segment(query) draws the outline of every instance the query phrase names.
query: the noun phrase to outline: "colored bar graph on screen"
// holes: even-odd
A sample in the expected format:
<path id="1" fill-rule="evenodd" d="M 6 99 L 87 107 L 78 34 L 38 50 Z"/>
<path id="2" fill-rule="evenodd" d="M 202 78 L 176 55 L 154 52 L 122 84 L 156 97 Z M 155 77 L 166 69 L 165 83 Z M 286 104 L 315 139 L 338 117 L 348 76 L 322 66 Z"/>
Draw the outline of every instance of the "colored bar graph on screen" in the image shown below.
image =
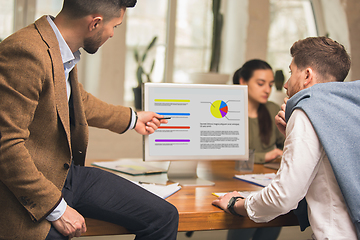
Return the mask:
<path id="1" fill-rule="evenodd" d="M 159 126 L 158 129 L 190 129 L 190 126 Z"/>
<path id="2" fill-rule="evenodd" d="M 157 112 L 157 114 L 169 116 L 171 115 L 174 116 L 190 116 L 190 113 L 165 113 Z"/>
<path id="3" fill-rule="evenodd" d="M 155 139 L 155 142 L 190 142 L 190 139 Z"/>
<path id="4" fill-rule="evenodd" d="M 182 99 L 154 99 L 155 102 L 190 102 L 190 100 Z"/>

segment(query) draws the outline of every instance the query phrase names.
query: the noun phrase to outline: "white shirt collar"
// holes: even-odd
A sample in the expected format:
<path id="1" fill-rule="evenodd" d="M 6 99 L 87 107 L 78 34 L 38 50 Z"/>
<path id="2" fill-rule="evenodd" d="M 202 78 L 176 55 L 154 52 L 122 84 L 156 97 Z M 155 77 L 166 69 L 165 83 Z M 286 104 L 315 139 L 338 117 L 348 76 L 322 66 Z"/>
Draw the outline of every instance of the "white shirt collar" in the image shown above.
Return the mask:
<path id="1" fill-rule="evenodd" d="M 76 52 L 72 53 L 71 50 L 62 36 L 59 30 L 53 21 L 51 17 L 48 14 L 47 19 L 53 30 L 56 36 L 59 43 L 60 50 L 62 58 L 64 64 L 68 62 L 74 61 L 72 65 L 74 66 L 79 62 L 80 58 L 80 52 L 78 49 Z"/>

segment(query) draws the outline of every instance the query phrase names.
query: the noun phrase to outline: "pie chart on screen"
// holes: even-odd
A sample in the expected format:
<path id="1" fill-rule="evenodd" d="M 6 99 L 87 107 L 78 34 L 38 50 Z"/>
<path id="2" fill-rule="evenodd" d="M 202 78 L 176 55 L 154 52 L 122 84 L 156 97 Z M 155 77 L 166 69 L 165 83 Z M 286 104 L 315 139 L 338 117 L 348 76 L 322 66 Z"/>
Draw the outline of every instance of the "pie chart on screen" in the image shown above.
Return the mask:
<path id="1" fill-rule="evenodd" d="M 210 109 L 212 115 L 216 118 L 222 118 L 226 116 L 228 112 L 228 106 L 225 102 L 221 100 L 217 100 L 212 103 Z"/>

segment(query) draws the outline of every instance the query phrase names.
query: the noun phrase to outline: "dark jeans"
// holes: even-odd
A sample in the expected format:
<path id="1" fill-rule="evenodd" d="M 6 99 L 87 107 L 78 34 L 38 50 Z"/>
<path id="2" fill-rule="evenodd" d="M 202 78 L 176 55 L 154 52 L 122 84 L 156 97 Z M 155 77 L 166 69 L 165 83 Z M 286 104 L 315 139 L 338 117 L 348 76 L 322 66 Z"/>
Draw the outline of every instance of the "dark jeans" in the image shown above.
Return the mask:
<path id="1" fill-rule="evenodd" d="M 136 235 L 136 240 L 147 240 L 176 239 L 178 226 L 178 213 L 176 208 L 171 204 L 136 185 L 127 180 L 116 175 L 100 169 L 91 167 L 76 166 L 72 164 L 62 192 L 65 199 L 68 205 L 76 210 L 85 217 L 97 219 L 117 224 L 123 226 L 130 232 Z M 69 239 L 60 234 L 53 226 L 46 239 Z"/>

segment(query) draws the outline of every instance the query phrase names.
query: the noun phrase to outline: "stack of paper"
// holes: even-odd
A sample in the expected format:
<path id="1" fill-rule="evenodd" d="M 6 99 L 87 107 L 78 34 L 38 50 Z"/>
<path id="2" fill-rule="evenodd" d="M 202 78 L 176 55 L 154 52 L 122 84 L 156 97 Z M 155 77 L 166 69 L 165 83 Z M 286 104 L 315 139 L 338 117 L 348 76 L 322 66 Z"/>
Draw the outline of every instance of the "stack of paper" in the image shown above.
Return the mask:
<path id="1" fill-rule="evenodd" d="M 268 173 L 266 174 L 249 174 L 239 175 L 235 175 L 235 178 L 250 183 L 263 187 L 265 187 L 270 184 L 273 179 L 275 178 L 276 174 L 274 173 Z"/>

